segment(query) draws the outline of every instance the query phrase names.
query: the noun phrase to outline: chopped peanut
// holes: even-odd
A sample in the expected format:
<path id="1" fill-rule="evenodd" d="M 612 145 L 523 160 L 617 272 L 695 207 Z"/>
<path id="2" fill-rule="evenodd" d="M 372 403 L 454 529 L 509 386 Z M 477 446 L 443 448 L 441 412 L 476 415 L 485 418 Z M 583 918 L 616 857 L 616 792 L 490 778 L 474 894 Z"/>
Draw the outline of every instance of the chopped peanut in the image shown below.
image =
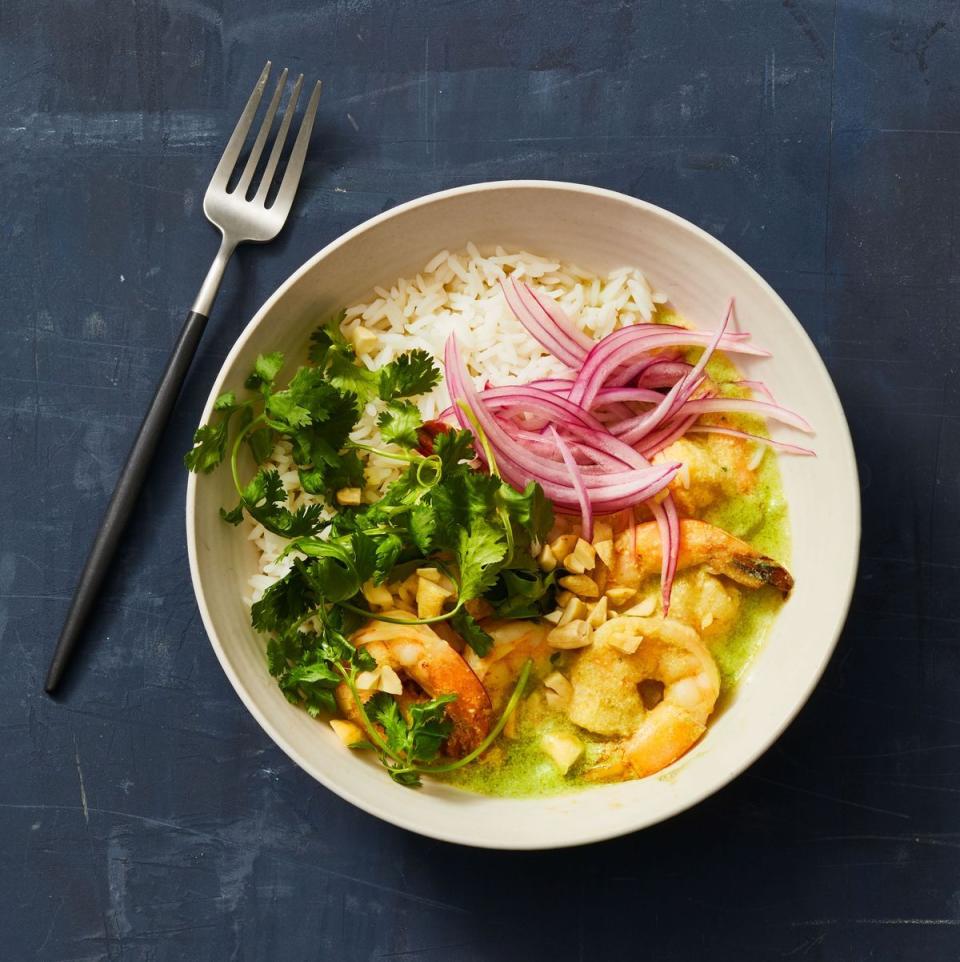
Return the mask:
<path id="1" fill-rule="evenodd" d="M 388 665 L 382 665 L 380 668 L 380 675 L 377 686 L 378 690 L 393 695 L 398 695 L 402 694 L 403 690 L 402 682 L 393 668 Z"/>
<path id="2" fill-rule="evenodd" d="M 439 585 L 420 577 L 416 595 L 418 618 L 430 618 L 438 616 L 442 613 L 444 603 L 452 594 Z"/>
<path id="3" fill-rule="evenodd" d="M 576 574 L 581 574 L 594 568 L 596 563 L 596 552 L 593 545 L 579 537 L 573 549 L 564 560 L 564 567 Z"/>
<path id="4" fill-rule="evenodd" d="M 656 596 L 651 594 L 626 611 L 625 614 L 632 616 L 647 617 L 653 614 L 656 609 L 657 601 Z"/>
<path id="5" fill-rule="evenodd" d="M 353 345 L 355 350 L 358 355 L 363 355 L 371 353 L 380 344 L 380 340 L 376 333 L 360 325 L 354 329 L 352 336 Z"/>
<path id="6" fill-rule="evenodd" d="M 550 733 L 541 736 L 541 746 L 545 752 L 556 764 L 562 774 L 566 774 L 572 766 L 580 757 L 585 749 L 582 742 L 574 736 L 566 733 Z"/>
<path id="7" fill-rule="evenodd" d="M 557 559 L 550 545 L 544 545 L 538 557 L 538 562 L 540 569 L 548 573 L 554 570 L 557 566 Z"/>
<path id="8" fill-rule="evenodd" d="M 563 615 L 563 611 L 559 608 L 543 616 L 545 620 L 556 626 L 560 621 Z"/>
<path id="9" fill-rule="evenodd" d="M 586 575 L 580 574 L 575 574 L 559 579 L 559 584 L 564 588 L 584 598 L 599 598 L 600 592 L 597 583 L 593 579 Z"/>
<path id="10" fill-rule="evenodd" d="M 573 694 L 573 687 L 567 678 L 559 672 L 554 671 L 544 679 L 544 685 L 546 689 L 545 697 L 548 705 L 556 709 L 563 709 L 569 702 Z"/>
<path id="11" fill-rule="evenodd" d="M 596 633 L 596 642 L 598 646 L 609 645 L 627 654 L 633 654 L 637 649 L 643 640 L 643 634 L 628 627 L 631 623 L 626 618 L 615 618 L 605 623 Z"/>
<path id="12" fill-rule="evenodd" d="M 376 585 L 371 581 L 367 581 L 362 587 L 362 592 L 368 603 L 372 606 L 380 608 L 388 608 L 393 606 L 393 597 L 390 591 L 383 585 Z"/>
<path id="13" fill-rule="evenodd" d="M 625 604 L 633 598 L 636 593 L 635 589 L 624 586 L 615 586 L 607 589 L 605 595 L 611 605 L 618 607 Z"/>
<path id="14" fill-rule="evenodd" d="M 329 723 L 334 732 L 343 744 L 348 747 L 364 740 L 365 736 L 361 728 L 352 722 L 339 719 L 331 719 Z"/>
<path id="15" fill-rule="evenodd" d="M 560 625 L 564 625 L 572 621 L 583 619 L 587 616 L 588 612 L 586 604 L 579 598 L 570 594 L 569 600 L 565 603 L 561 617 L 558 623 Z"/>
<path id="16" fill-rule="evenodd" d="M 339 504 L 353 506 L 360 505 L 362 501 L 362 489 L 358 487 L 348 487 L 336 491 L 336 499 Z"/>
<path id="17" fill-rule="evenodd" d="M 608 568 L 613 566 L 614 544 L 611 539 L 603 539 L 605 540 L 595 541 L 594 548 L 597 555 L 600 559 Z"/>
<path id="18" fill-rule="evenodd" d="M 419 568 L 415 571 L 418 577 L 439 584 L 441 579 L 441 572 L 435 568 Z"/>
<path id="19" fill-rule="evenodd" d="M 552 629 L 547 636 L 547 642 L 552 647 L 565 650 L 581 648 L 591 644 L 593 628 L 584 620 L 575 620 Z"/>
<path id="20" fill-rule="evenodd" d="M 588 622 L 592 627 L 597 628 L 606 621 L 608 612 L 608 601 L 605 595 L 597 603 L 593 605 L 592 609 L 588 618 Z"/>
<path id="21" fill-rule="evenodd" d="M 575 597 L 571 592 L 563 590 L 556 592 L 555 600 L 559 606 L 564 607 Z"/>
<path id="22" fill-rule="evenodd" d="M 562 564 L 568 555 L 574 548 L 579 537 L 574 534 L 565 534 L 555 539 L 549 546 L 555 557 L 558 563 Z"/>
<path id="23" fill-rule="evenodd" d="M 380 667 L 373 670 L 361 672 L 356 676 L 356 686 L 359 691 L 367 692 L 376 690 L 380 679 Z"/>
<path id="24" fill-rule="evenodd" d="M 613 539 L 613 528 L 609 523 L 598 521 L 594 523 L 593 538 L 593 544 L 596 549 L 599 542 L 608 541 Z"/>

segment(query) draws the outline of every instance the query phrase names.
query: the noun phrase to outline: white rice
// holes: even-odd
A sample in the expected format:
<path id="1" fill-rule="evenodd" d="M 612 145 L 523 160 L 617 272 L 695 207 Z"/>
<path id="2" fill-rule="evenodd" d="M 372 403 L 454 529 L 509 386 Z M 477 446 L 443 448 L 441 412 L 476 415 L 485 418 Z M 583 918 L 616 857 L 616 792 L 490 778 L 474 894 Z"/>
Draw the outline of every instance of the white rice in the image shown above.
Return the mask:
<path id="1" fill-rule="evenodd" d="M 439 251 L 413 279 L 399 278 L 389 290 L 376 286 L 368 302 L 348 307 L 341 330 L 352 340 L 360 326 L 376 334 L 379 344 L 361 359 L 369 369 L 378 369 L 403 353 L 420 347 L 441 361 L 447 337 L 455 330 L 478 388 L 489 382 L 500 385 L 543 378 L 569 376 L 569 369 L 542 349 L 511 314 L 497 282 L 509 275 L 524 279 L 539 292 L 557 300 L 568 316 L 592 337 L 602 337 L 619 327 L 650 320 L 658 305 L 667 297 L 653 290 L 638 269 L 624 266 L 600 275 L 566 262 L 544 258 L 526 251 L 508 252 L 499 246 L 485 256 L 471 243 L 462 252 Z M 259 599 L 268 586 L 287 574 L 293 557 L 276 561 L 287 542 L 251 521 L 248 536 L 259 551 L 258 575 L 251 576 L 249 604 Z M 278 470 L 292 509 L 319 500 L 301 490 L 289 443 L 280 441 L 264 466 Z M 365 499 L 372 501 L 404 468 L 396 462 L 372 454 L 367 461 Z M 365 408 L 352 439 L 377 446 L 381 442 L 376 424 L 379 408 L 373 403 Z M 451 403 L 443 381 L 433 392 L 417 400 L 423 419 L 435 418 Z"/>

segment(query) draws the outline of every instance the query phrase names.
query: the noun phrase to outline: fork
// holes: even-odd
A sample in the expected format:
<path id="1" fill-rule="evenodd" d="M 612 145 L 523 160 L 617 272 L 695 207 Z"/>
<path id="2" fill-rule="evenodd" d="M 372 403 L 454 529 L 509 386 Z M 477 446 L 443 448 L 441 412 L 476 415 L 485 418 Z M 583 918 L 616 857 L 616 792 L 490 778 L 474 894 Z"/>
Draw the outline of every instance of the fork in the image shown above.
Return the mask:
<path id="1" fill-rule="evenodd" d="M 228 188 L 267 85 L 271 67 L 268 60 L 243 111 L 213 175 L 204 198 L 204 214 L 222 233 L 220 248 L 200 288 L 124 466 L 81 575 L 43 686 L 51 694 L 61 681 L 143 485 L 151 461 L 192 362 L 230 258 L 240 242 L 267 242 L 277 235 L 287 219 L 300 180 L 321 92 L 321 82 L 315 83 L 273 202 L 268 205 L 268 198 L 303 85 L 302 73 L 294 84 L 255 195 L 247 199 L 286 86 L 288 69 L 281 73 L 240 177 L 232 189 Z"/>

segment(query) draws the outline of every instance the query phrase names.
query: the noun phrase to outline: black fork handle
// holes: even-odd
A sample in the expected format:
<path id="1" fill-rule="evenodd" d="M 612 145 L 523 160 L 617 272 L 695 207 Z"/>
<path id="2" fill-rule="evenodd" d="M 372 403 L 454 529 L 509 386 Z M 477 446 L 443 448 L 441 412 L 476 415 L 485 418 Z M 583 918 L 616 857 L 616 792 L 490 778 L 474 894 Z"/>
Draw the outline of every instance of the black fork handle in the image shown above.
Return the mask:
<path id="1" fill-rule="evenodd" d="M 207 323 L 207 315 L 191 310 L 171 354 L 152 401 L 121 472 L 98 533 L 88 556 L 77 586 L 45 680 L 44 688 L 47 693 L 53 693 L 60 681 L 78 641 L 139 495 L 156 449 L 176 402 Z"/>

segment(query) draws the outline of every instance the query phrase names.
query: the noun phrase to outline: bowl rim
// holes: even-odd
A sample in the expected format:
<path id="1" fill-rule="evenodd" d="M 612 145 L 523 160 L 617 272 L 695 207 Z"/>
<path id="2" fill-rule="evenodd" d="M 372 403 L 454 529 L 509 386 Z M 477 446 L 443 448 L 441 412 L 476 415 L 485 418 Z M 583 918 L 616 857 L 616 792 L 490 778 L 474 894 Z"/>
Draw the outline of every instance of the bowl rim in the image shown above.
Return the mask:
<path id="1" fill-rule="evenodd" d="M 266 734 L 290 759 L 329 790 L 366 813 L 405 830 L 431 839 L 479 848 L 507 850 L 549 850 L 574 847 L 624 836 L 670 819 L 715 794 L 753 765 L 779 738 L 809 700 L 836 649 L 849 612 L 858 571 L 861 536 L 861 511 L 859 479 L 855 452 L 846 416 L 830 374 L 812 339 L 784 300 L 755 269 L 720 240 L 690 221 L 662 207 L 617 191 L 574 182 L 531 179 L 513 179 L 473 183 L 426 194 L 385 210 L 344 232 L 309 258 L 276 288 L 244 327 L 222 363 L 201 414 L 201 424 L 209 418 L 220 382 L 265 316 L 309 270 L 357 236 L 396 216 L 465 194 L 507 190 L 539 190 L 586 194 L 615 200 L 672 223 L 706 243 L 763 288 L 782 307 L 788 321 L 806 344 L 813 360 L 824 372 L 838 416 L 838 427 L 845 456 L 844 470 L 850 474 L 852 498 L 847 507 L 854 541 L 850 569 L 837 575 L 846 578 L 830 639 L 801 693 L 776 725 L 768 729 L 742 761 L 677 802 L 664 814 L 649 819 L 639 812 L 635 826 L 605 829 L 600 825 L 576 832 L 561 841 L 497 844 L 470 838 L 468 833 L 439 831 L 392 810 L 375 799 L 361 797 L 301 755 L 263 712 L 231 666 L 216 629 L 201 586 L 195 522 L 198 474 L 188 474 L 185 511 L 187 549 L 193 590 L 206 634 L 221 666 L 237 695 Z"/>

